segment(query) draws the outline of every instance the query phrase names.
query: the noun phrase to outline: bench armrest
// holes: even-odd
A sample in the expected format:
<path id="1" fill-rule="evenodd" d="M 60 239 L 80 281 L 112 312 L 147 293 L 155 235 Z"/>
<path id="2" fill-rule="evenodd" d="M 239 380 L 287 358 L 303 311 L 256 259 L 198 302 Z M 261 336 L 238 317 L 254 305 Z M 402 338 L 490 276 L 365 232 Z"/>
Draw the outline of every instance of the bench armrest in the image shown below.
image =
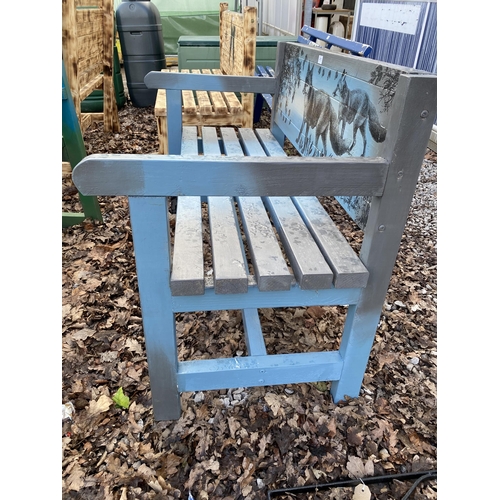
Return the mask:
<path id="1" fill-rule="evenodd" d="M 182 91 L 203 91 L 275 94 L 277 90 L 277 79 L 273 77 L 265 78 L 253 76 L 212 75 L 206 74 L 176 73 L 153 71 L 146 75 L 144 81 L 147 88 L 166 89 L 166 107 L 168 111 L 167 127 L 168 147 L 169 154 L 181 154 L 182 128 L 183 120 L 182 115 Z"/>
<path id="2" fill-rule="evenodd" d="M 120 196 L 321 196 L 353 195 L 381 196 L 384 190 L 388 169 L 388 162 L 382 158 L 290 157 L 210 156 L 143 155 L 129 154 L 96 154 L 88 156 L 79 163 L 73 171 L 73 182 L 81 193 L 87 195 Z"/>
<path id="3" fill-rule="evenodd" d="M 243 76 L 221 75 L 198 74 L 188 73 L 173 73 L 157 71 L 152 71 L 145 76 L 144 81 L 147 87 L 153 89 L 180 90 L 199 90 L 225 92 L 237 92 L 268 93 L 273 94 L 277 92 L 277 82 L 276 78 L 271 77 L 264 79 L 257 76 Z"/>

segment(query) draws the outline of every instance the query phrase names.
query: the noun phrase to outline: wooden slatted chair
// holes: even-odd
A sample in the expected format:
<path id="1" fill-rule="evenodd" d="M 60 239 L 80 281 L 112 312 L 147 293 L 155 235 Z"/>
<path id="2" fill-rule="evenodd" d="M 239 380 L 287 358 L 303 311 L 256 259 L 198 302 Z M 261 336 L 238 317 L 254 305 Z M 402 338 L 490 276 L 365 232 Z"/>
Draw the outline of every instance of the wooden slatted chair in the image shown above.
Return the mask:
<path id="1" fill-rule="evenodd" d="M 359 393 L 436 112 L 436 76 L 420 71 L 295 43 L 279 43 L 275 78 L 241 77 L 150 72 L 144 80 L 148 87 L 166 89 L 169 113 L 169 155 L 92 155 L 82 161 L 73 172 L 74 183 L 85 195 L 128 196 L 155 420 L 177 419 L 181 414 L 181 392 L 324 381 L 331 382 L 331 395 L 336 402 Z M 270 354 L 260 321 L 262 308 L 303 307 L 312 306 L 348 306 L 342 332 L 325 331 L 323 335 L 341 342 L 336 351 L 319 344 L 301 352 Z M 274 96 L 270 129 L 226 128 L 203 127 L 200 136 L 196 126 L 182 126 L 180 97 L 183 90 L 268 93 Z M 241 310 L 247 352 L 226 357 L 180 360 L 177 350 L 176 313 L 219 310 Z M 364 231 L 360 254 L 353 250 L 316 197 L 333 195 Z M 175 230 L 171 238 L 168 197 L 178 197 Z M 287 137 L 302 156 L 287 156 L 282 147 Z M 223 343 L 223 330 L 212 333 Z M 210 238 L 204 238 L 204 223 Z"/>
<path id="2" fill-rule="evenodd" d="M 255 69 L 255 62 L 257 27 L 257 8 L 245 6 L 242 13 L 230 11 L 227 3 L 220 3 L 220 69 L 192 70 L 182 70 L 186 73 L 198 73 L 222 75 L 253 76 Z M 254 102 L 253 93 L 245 92 L 238 96 L 233 92 L 211 92 L 186 90 L 182 94 L 183 111 L 182 120 L 184 125 L 240 126 L 251 127 L 253 122 Z M 159 143 L 159 153 L 168 154 L 167 113 L 165 90 L 159 88 L 155 105 L 155 116 L 157 120 Z M 177 72 L 177 69 L 166 69 L 165 72 Z"/>
<path id="3" fill-rule="evenodd" d="M 92 122 L 104 121 L 104 132 L 119 132 L 118 111 L 114 89 L 113 55 L 114 49 L 114 12 L 112 0 L 62 0 L 62 52 L 66 67 L 68 81 L 81 129 L 84 132 Z M 95 89 L 103 89 L 103 112 L 81 112 L 81 104 Z"/>

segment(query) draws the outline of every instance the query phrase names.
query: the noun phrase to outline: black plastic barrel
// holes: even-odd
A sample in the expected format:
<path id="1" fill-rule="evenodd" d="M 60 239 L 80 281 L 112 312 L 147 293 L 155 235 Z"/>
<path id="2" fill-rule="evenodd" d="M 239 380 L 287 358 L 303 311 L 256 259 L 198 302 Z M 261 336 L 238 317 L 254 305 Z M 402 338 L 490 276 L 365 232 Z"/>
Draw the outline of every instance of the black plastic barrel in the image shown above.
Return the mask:
<path id="1" fill-rule="evenodd" d="M 157 90 L 147 88 L 144 82 L 145 75 L 151 71 L 159 71 L 166 68 L 164 45 L 160 13 L 155 5 L 149 0 L 123 0 L 116 10 L 116 18 L 117 28 L 120 40 L 123 62 L 129 95 L 133 105 L 137 107 L 154 106 Z"/>

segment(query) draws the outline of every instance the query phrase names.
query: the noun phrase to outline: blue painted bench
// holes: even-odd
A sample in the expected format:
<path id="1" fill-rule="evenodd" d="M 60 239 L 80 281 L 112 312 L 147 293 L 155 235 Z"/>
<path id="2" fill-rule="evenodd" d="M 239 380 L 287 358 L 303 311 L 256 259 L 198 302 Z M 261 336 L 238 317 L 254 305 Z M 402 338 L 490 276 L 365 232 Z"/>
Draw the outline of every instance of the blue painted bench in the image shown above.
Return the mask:
<path id="1" fill-rule="evenodd" d="M 147 87 L 167 89 L 169 155 L 89 155 L 73 171 L 74 184 L 86 195 L 128 196 L 155 420 L 169 420 L 181 417 L 181 392 L 325 381 L 330 382 L 333 401 L 358 397 L 436 111 L 436 75 L 323 49 L 289 42 L 279 44 L 275 77 L 268 78 L 151 72 L 144 78 Z M 348 305 L 339 350 L 329 351 L 319 344 L 315 351 L 269 355 L 260 322 L 259 309 L 312 306 Z M 182 91 L 186 89 L 273 94 L 272 124 L 270 129 L 203 127 L 200 136 L 195 126 L 182 126 Z M 176 313 L 241 309 L 246 346 L 244 355 L 225 358 L 180 361 L 177 353 Z M 316 197 L 334 197 L 364 231 L 360 255 L 353 250 Z M 178 197 L 175 227 L 170 235 L 169 197 Z M 287 137 L 303 156 L 287 156 L 282 148 Z"/>

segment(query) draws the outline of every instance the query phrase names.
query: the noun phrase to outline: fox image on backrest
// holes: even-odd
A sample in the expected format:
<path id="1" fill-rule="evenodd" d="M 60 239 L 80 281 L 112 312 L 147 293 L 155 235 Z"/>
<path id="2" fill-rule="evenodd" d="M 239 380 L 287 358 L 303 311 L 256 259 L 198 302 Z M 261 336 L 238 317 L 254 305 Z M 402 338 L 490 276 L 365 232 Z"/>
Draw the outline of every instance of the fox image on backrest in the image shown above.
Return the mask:
<path id="1" fill-rule="evenodd" d="M 360 89 L 349 90 L 346 80 L 346 73 L 344 69 L 333 95 L 334 97 L 338 96 L 340 98 L 339 115 L 339 121 L 341 125 L 340 136 L 343 140 L 346 124 L 353 124 L 352 137 L 352 142 L 348 149 L 349 153 L 356 144 L 356 138 L 358 129 L 363 139 L 363 150 L 361 156 L 365 156 L 367 143 L 366 132 L 366 127 L 367 121 L 370 133 L 374 140 L 379 143 L 383 142 L 386 137 L 386 129 L 381 125 L 378 117 L 376 108 L 370 100 L 367 93 Z"/>
<path id="2" fill-rule="evenodd" d="M 298 142 L 301 137 L 309 138 L 309 129 L 315 129 L 315 138 L 314 147 L 318 147 L 319 138 L 321 137 L 323 144 L 323 156 L 327 156 L 327 136 L 329 137 L 332 148 L 335 154 L 339 156 L 348 151 L 348 147 L 346 143 L 339 135 L 339 122 L 330 98 L 327 94 L 315 88 L 312 81 L 313 77 L 314 65 L 309 63 L 302 92 L 305 97 L 305 101 L 303 119 L 297 140 Z"/>

